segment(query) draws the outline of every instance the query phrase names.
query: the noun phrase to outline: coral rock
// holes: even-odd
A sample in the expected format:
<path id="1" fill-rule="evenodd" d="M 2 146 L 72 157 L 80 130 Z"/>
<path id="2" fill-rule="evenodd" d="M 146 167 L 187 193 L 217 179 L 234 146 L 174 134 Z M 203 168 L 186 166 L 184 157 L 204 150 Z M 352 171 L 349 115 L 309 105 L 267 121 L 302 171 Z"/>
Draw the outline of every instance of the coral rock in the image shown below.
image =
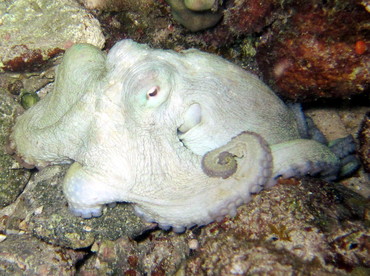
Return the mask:
<path id="1" fill-rule="evenodd" d="M 3 275 L 74 275 L 76 272 L 76 263 L 83 258 L 86 253 L 75 251 L 69 249 L 52 246 L 29 235 L 8 235 L 5 241 L 0 244 L 0 274 Z"/>
<path id="2" fill-rule="evenodd" d="M 227 25 L 231 32 L 236 35 L 240 35 L 254 32 L 258 32 L 269 23 L 273 17 L 273 13 L 278 10 L 277 8 L 280 1 L 276 0 L 261 1 L 249 0 L 235 1 L 235 0 L 228 4 L 229 8 L 226 9 L 224 13 L 224 19 L 222 23 L 223 25 Z"/>
<path id="3" fill-rule="evenodd" d="M 370 173 L 370 112 L 368 112 L 365 116 L 359 133 L 360 147 L 359 152 L 364 168 L 366 172 Z"/>
<path id="4" fill-rule="evenodd" d="M 95 18 L 73 0 L 53 1 L 49 0 L 33 1 L 31 5 L 29 1 L 20 0 L 18 1 L 3 1 L 0 5 L 0 21 L 1 29 L 0 38 L 2 42 L 0 45 L 0 71 L 10 71 L 15 72 L 39 70 L 41 66 L 45 64 L 47 60 L 57 55 L 75 43 L 89 43 L 102 48 L 105 40 L 101 31 L 99 23 Z"/>
<path id="5" fill-rule="evenodd" d="M 107 11 L 136 11 L 141 9 L 145 7 L 153 5 L 155 1 L 153 0 L 83 0 L 81 1 L 86 8 L 91 9 L 95 9 Z"/>
<path id="6" fill-rule="evenodd" d="M 5 153 L 3 149 L 6 145 L 9 130 L 14 123 L 15 122 L 15 118 L 21 108 L 20 105 L 15 102 L 9 94 L 4 94 L 0 91 L 0 208 L 5 206 L 13 202 L 24 188 L 30 176 L 30 172 L 19 168 L 15 162 L 10 156 Z"/>
<path id="7" fill-rule="evenodd" d="M 302 9 L 291 18 L 286 26 L 276 26 L 271 37 L 267 38 L 265 42 L 261 43 L 258 52 L 258 62 L 264 74 L 265 79 L 269 80 L 271 85 L 282 95 L 290 99 L 311 100 L 321 97 L 349 97 L 353 95 L 363 93 L 369 88 L 370 81 L 370 60 L 369 41 L 365 33 L 365 25 L 369 23 L 368 14 L 362 9 L 357 9 L 353 7 L 352 11 L 318 8 L 314 10 L 310 9 Z"/>

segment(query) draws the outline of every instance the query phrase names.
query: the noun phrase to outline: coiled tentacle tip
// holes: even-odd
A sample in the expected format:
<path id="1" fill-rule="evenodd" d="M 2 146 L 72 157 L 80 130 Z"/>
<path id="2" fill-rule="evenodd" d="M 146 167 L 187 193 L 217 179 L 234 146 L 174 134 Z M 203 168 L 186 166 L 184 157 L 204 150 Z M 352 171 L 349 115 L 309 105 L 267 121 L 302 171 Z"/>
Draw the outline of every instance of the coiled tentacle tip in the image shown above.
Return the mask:
<path id="1" fill-rule="evenodd" d="M 219 152 L 220 148 L 210 151 L 203 156 L 202 161 L 202 169 L 205 174 L 210 177 L 216 177 L 225 179 L 229 177 L 235 173 L 237 169 L 237 162 L 234 155 L 229 152 L 225 151 Z"/>

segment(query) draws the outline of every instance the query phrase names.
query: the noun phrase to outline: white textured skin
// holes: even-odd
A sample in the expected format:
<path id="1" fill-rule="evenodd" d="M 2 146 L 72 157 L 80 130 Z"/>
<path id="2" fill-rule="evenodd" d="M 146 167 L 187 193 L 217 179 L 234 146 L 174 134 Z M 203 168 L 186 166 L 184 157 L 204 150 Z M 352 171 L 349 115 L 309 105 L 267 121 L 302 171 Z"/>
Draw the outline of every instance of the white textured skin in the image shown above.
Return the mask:
<path id="1" fill-rule="evenodd" d="M 73 212 L 84 217 L 100 216 L 102 204 L 120 201 L 135 203 L 137 212 L 147 220 L 158 222 L 163 229 L 172 225 L 177 232 L 195 224 L 202 225 L 229 214 L 235 216 L 237 207 L 250 200 L 251 193 L 259 192 L 263 186 L 274 184 L 279 175 L 291 176 L 317 172 L 311 165 L 320 162 L 334 165 L 339 161 L 328 148 L 312 140 L 300 139 L 295 119 L 289 108 L 265 85 L 253 75 L 218 57 L 195 50 L 189 50 L 182 53 L 152 49 L 129 40 L 123 40 L 113 47 L 107 57 L 96 48 L 88 45 L 76 45 L 70 49 L 59 67 L 54 91 L 18 119 L 11 138 L 12 145 L 26 162 L 40 166 L 76 161 L 65 176 L 64 191 Z M 245 142 L 244 154 L 237 157 L 238 171 L 226 179 L 209 177 L 201 170 L 201 158 L 207 152 L 223 146 L 240 152 L 240 144 L 234 145 L 236 140 Z M 231 139 L 246 130 L 241 139 Z"/>

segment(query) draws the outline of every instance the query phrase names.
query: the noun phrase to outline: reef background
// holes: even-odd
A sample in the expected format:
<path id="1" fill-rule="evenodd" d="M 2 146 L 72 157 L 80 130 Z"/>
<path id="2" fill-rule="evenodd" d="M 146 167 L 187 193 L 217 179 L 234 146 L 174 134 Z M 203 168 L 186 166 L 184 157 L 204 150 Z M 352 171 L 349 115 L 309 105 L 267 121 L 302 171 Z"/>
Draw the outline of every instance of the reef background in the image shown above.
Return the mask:
<path id="1" fill-rule="evenodd" d="M 90 43 L 107 51 L 120 39 L 130 38 L 153 47 L 178 51 L 192 47 L 219 55 L 258 75 L 267 83 L 287 102 L 303 102 L 303 107 L 330 140 L 352 134 L 358 143 L 358 152 L 363 166 L 356 174 L 336 184 L 310 178 L 283 180 L 271 189 L 254 196 L 252 202 L 239 208 L 237 216 L 180 234 L 158 230 L 155 224 L 143 223 L 128 204 L 119 204 L 114 208 L 105 208 L 103 217 L 86 220 L 74 217 L 67 210 L 60 183 L 68 166 L 52 166 L 39 171 L 24 170 L 2 150 L 0 156 L 0 275 L 240 275 L 251 274 L 370 275 L 370 235 L 369 231 L 370 113 L 369 85 L 370 81 L 370 2 L 363 0 L 326 1 L 246 0 L 204 1 L 162 0 L 35 0 L 0 1 L 0 146 L 5 149 L 7 137 L 16 117 L 52 89 L 55 68 L 66 49 L 75 43 Z"/>

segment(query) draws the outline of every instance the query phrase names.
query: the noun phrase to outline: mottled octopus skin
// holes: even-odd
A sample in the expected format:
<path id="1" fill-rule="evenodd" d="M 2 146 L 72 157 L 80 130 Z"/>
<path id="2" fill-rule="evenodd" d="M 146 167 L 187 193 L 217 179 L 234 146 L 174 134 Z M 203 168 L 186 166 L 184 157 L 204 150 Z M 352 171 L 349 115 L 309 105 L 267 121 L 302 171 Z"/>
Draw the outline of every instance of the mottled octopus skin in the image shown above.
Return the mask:
<path id="1" fill-rule="evenodd" d="M 163 229 L 172 226 L 175 231 L 182 231 L 185 227 L 207 224 L 226 215 L 235 215 L 237 207 L 249 201 L 252 194 L 275 184 L 279 176 L 287 177 L 318 173 L 324 168 L 337 168 L 339 160 L 328 148 L 313 140 L 301 138 L 295 117 L 292 111 L 265 85 L 256 77 L 219 57 L 191 49 L 180 53 L 154 49 L 125 39 L 115 45 L 107 55 L 93 46 L 85 44 L 75 45 L 67 51 L 62 62 L 58 67 L 54 90 L 38 103 L 18 118 L 11 137 L 11 146 L 25 162 L 41 167 L 55 164 L 72 163 L 63 183 L 64 192 L 73 213 L 86 218 L 100 215 L 103 204 L 115 202 L 132 202 L 138 214 L 148 221 L 157 222 Z M 226 151 L 226 160 L 238 166 L 217 174 L 220 160 L 213 156 Z"/>

